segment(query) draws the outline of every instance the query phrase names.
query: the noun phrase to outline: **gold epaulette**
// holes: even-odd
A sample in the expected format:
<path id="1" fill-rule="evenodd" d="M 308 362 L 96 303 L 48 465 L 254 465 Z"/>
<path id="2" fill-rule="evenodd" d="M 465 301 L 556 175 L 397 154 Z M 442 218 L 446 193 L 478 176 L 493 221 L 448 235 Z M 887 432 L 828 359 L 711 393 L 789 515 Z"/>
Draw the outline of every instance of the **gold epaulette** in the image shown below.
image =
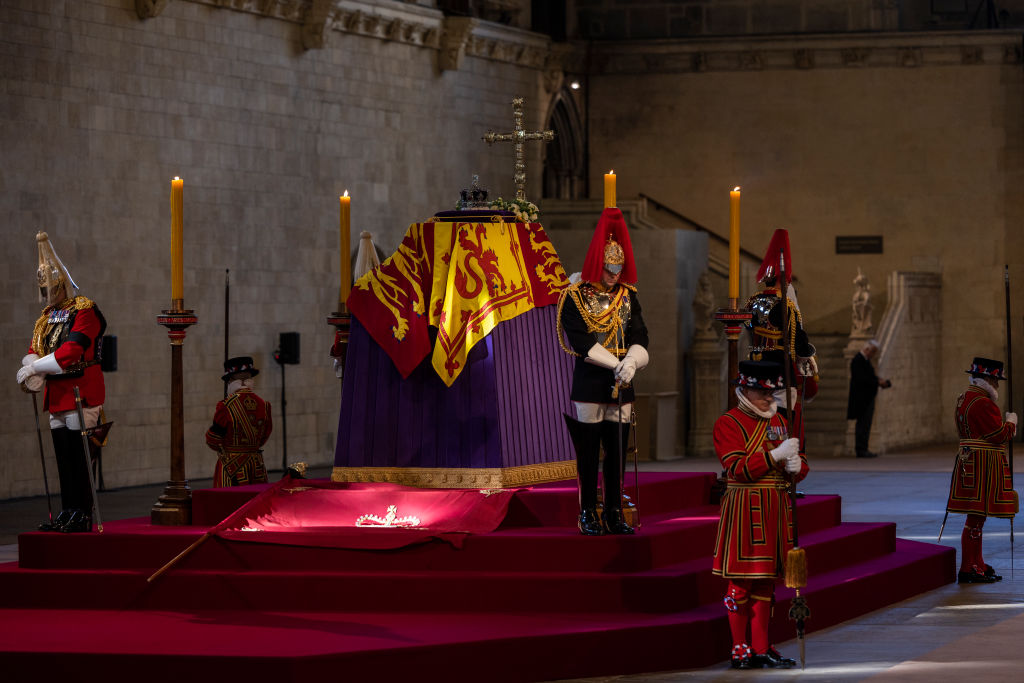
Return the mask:
<path id="1" fill-rule="evenodd" d="M 73 301 L 73 306 L 76 311 L 78 311 L 93 307 L 95 306 L 95 302 L 84 296 L 76 296 Z"/>

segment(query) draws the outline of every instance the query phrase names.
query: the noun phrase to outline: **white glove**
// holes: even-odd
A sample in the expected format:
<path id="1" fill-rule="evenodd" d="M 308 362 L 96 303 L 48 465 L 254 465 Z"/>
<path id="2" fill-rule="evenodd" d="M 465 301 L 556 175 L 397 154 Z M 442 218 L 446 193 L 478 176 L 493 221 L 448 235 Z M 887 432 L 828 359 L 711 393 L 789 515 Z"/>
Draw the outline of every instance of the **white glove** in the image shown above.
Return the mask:
<path id="1" fill-rule="evenodd" d="M 638 369 L 642 369 L 648 365 L 649 357 L 647 350 L 642 345 L 634 344 L 629 347 L 626 354 L 622 361 L 618 363 L 614 371 L 616 380 L 623 384 L 629 384 Z"/>
<path id="2" fill-rule="evenodd" d="M 53 353 L 40 358 L 31 353 L 23 358 L 24 366 L 17 372 L 17 381 L 20 385 L 26 382 L 33 376 L 50 374 L 51 375 L 62 374 L 63 371 L 56 359 Z"/>
<path id="3" fill-rule="evenodd" d="M 25 356 L 22 361 L 23 367 L 17 372 L 17 380 L 23 391 L 31 393 L 37 393 L 42 389 L 45 382 L 44 377 L 32 373 L 32 363 L 40 357 L 33 353 Z"/>
<path id="4" fill-rule="evenodd" d="M 585 361 L 611 370 L 615 370 L 620 361 L 615 355 L 599 344 L 595 343 L 587 352 Z"/>
<path id="5" fill-rule="evenodd" d="M 787 457 L 785 467 L 786 471 L 791 474 L 798 474 L 802 467 L 801 459 L 799 453 L 795 453 L 794 455 Z"/>
<path id="6" fill-rule="evenodd" d="M 796 438 L 789 438 L 784 441 L 777 447 L 769 452 L 775 462 L 780 462 L 785 459 L 786 460 L 795 455 L 799 458 L 799 440 Z"/>
<path id="7" fill-rule="evenodd" d="M 818 367 L 815 356 L 804 358 L 802 357 L 797 359 L 798 372 L 801 376 L 810 377 L 818 376 Z"/>
<path id="8" fill-rule="evenodd" d="M 636 360 L 627 354 L 614 370 L 615 379 L 621 384 L 625 385 L 630 383 L 635 374 L 637 365 Z"/>
<path id="9" fill-rule="evenodd" d="M 1016 426 L 1018 421 L 1017 414 L 1013 412 L 1007 412 L 1005 417 L 1005 421 L 1012 424 Z"/>
<path id="10" fill-rule="evenodd" d="M 337 378 L 342 378 L 343 374 L 344 366 L 339 358 L 333 358 L 333 364 L 334 372 Z"/>

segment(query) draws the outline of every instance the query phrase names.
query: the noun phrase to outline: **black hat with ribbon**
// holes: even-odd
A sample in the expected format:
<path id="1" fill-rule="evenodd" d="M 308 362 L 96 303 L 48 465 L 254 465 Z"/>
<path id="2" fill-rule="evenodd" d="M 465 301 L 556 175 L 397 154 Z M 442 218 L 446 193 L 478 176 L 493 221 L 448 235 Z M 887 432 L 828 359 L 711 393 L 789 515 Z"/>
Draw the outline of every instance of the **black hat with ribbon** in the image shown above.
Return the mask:
<path id="1" fill-rule="evenodd" d="M 970 369 L 965 371 L 969 374 L 983 376 L 998 380 L 1007 380 L 1003 370 L 1004 366 L 1003 362 L 995 360 L 979 357 L 975 357 L 972 362 Z"/>
<path id="2" fill-rule="evenodd" d="M 778 363 L 767 361 L 739 361 L 738 374 L 733 384 L 744 388 L 761 389 L 773 391 L 784 388 L 784 380 L 782 376 L 782 366 Z"/>
<path id="3" fill-rule="evenodd" d="M 234 375 L 245 372 L 253 377 L 259 374 L 259 370 L 255 368 L 254 362 L 252 357 L 244 356 L 227 359 L 224 363 L 224 368 L 226 372 L 222 377 L 222 381 L 227 381 L 233 378 Z"/>

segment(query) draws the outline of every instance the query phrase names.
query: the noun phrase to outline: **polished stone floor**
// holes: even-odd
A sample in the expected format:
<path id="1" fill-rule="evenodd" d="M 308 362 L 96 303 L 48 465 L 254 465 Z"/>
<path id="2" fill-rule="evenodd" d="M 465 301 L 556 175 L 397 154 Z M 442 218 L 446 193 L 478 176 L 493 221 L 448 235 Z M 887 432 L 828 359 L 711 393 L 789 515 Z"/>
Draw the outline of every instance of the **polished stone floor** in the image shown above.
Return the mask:
<path id="1" fill-rule="evenodd" d="M 786 671 L 730 671 L 725 663 L 702 669 L 586 679 L 592 683 L 667 683 L 671 682 L 794 679 L 813 681 L 1010 681 L 1024 678 L 1024 547 L 1018 548 L 1012 571 L 1009 522 L 992 519 L 985 525 L 985 559 L 1005 577 L 1002 582 L 989 585 L 949 586 L 807 636 L 807 669 Z M 801 487 L 808 494 L 837 494 L 843 497 L 844 521 L 896 521 L 898 536 L 934 543 L 942 519 L 954 446 L 886 454 L 872 461 L 847 458 L 812 460 L 812 471 Z M 33 527 L 47 515 L 45 497 L 0 502 L 0 562 L 17 560 L 16 534 Z M 145 516 L 164 487 L 148 486 L 101 493 L 102 513 L 105 519 Z M 670 462 L 642 463 L 642 471 L 718 471 L 717 461 L 690 459 Z M 963 516 L 951 515 L 941 543 L 958 549 Z M 777 645 L 784 654 L 795 657 L 798 651 L 794 640 Z M 196 489 L 211 485 L 209 480 L 191 482 Z M 328 476 L 326 468 L 312 471 L 311 476 Z"/>

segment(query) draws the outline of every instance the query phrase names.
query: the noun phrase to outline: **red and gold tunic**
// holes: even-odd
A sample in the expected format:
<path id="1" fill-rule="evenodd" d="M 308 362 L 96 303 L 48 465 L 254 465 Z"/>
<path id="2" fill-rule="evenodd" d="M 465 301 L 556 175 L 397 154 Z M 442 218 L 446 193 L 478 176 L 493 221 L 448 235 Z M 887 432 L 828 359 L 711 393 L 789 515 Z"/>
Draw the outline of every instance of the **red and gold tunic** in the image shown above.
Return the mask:
<path id="1" fill-rule="evenodd" d="M 1015 435 L 1015 425 L 1003 421 L 1003 416 L 996 404 L 981 387 L 971 386 L 957 399 L 956 422 L 960 440 L 959 449 L 946 510 L 951 512 L 1010 518 L 1019 510 L 1017 496 L 1012 486 L 1012 477 L 1006 459 L 1006 444 Z"/>
<path id="2" fill-rule="evenodd" d="M 792 517 L 787 491 L 788 482 L 783 463 L 775 463 L 769 452 L 788 438 L 785 419 L 776 414 L 770 420 L 755 416 L 738 407 L 728 411 L 716 421 L 713 431 L 715 449 L 725 469 L 727 488 L 721 504 L 721 514 L 715 546 L 713 573 L 726 578 L 773 578 L 781 575 L 786 552 L 793 547 Z M 808 472 L 807 460 L 801 452 L 802 467 L 795 480 L 801 481 Z"/>
<path id="3" fill-rule="evenodd" d="M 220 456 L 214 472 L 214 487 L 222 487 L 267 482 L 267 476 L 261 449 L 268 439 L 272 430 L 271 405 L 249 389 L 243 388 L 218 402 L 212 424 L 204 436 L 209 447 L 219 452 Z"/>
<path id="4" fill-rule="evenodd" d="M 84 406 L 101 406 L 105 399 L 105 386 L 102 372 L 97 355 L 97 347 L 106 328 L 106 322 L 95 303 L 84 296 L 78 296 L 45 308 L 35 325 L 29 350 L 41 357 L 52 354 L 64 373 L 59 375 L 45 375 L 44 407 L 52 413 L 76 410 L 74 387 L 78 385 Z"/>

